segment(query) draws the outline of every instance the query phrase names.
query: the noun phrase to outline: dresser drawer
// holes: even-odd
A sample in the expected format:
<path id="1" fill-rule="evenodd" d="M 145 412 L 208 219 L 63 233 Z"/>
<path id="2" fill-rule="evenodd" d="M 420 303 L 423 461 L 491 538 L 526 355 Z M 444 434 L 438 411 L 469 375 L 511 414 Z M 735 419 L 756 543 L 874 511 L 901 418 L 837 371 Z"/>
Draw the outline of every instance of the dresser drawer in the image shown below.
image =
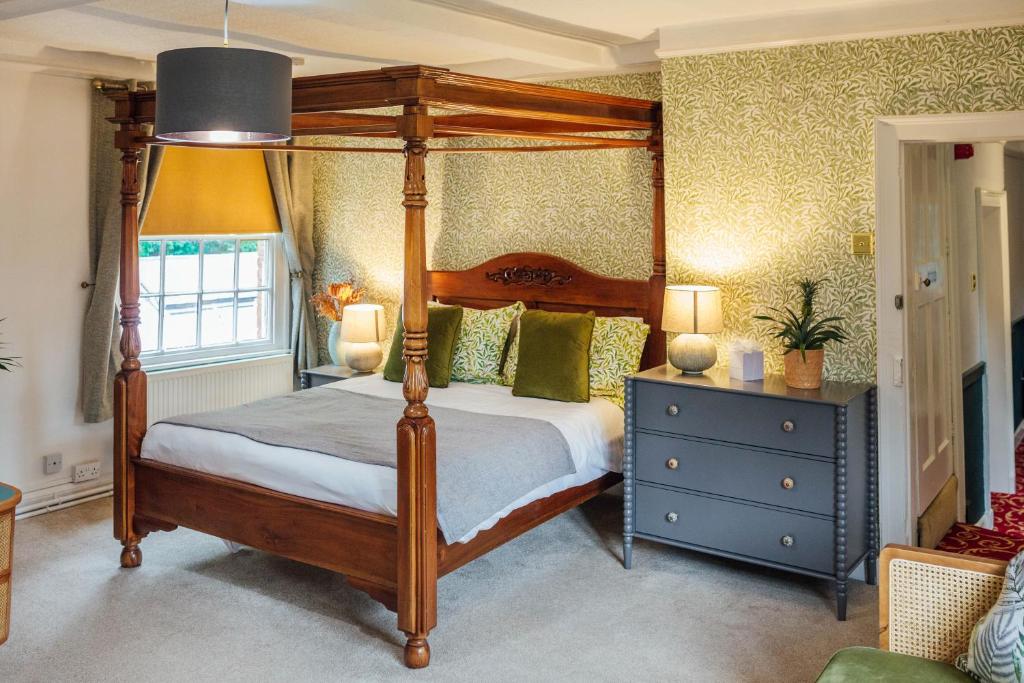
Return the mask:
<path id="1" fill-rule="evenodd" d="M 637 532 L 754 558 L 831 574 L 834 569 L 833 551 L 834 529 L 831 521 L 702 496 L 637 484 L 635 494 L 635 526 Z M 783 539 L 791 539 L 791 545 L 786 545 Z"/>
<path id="2" fill-rule="evenodd" d="M 637 433 L 635 448 L 635 475 L 636 479 L 828 515 L 834 512 L 834 468 L 831 462 L 819 461 L 733 446 L 641 433 Z"/>
<path id="3" fill-rule="evenodd" d="M 747 444 L 762 447 L 834 457 L 834 408 L 828 405 L 720 391 L 709 391 L 693 387 L 638 381 L 635 386 L 637 428 Z"/>

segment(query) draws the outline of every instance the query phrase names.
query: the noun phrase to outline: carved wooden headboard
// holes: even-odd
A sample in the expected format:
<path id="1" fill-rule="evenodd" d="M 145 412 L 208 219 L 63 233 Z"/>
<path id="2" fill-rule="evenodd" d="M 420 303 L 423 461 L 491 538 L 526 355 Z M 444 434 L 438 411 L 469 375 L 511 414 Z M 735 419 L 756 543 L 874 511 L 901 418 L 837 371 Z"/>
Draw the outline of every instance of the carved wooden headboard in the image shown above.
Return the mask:
<path id="1" fill-rule="evenodd" d="M 643 318 L 651 327 L 641 366 L 644 369 L 665 363 L 666 342 L 661 327 L 663 282 L 606 277 L 586 270 L 564 259 L 547 254 L 526 252 L 502 255 L 463 271 L 427 271 L 428 298 L 442 303 L 459 304 L 476 308 L 495 308 L 523 300 L 527 307 L 553 311 L 584 312 L 592 310 L 599 316 L 633 316 Z"/>

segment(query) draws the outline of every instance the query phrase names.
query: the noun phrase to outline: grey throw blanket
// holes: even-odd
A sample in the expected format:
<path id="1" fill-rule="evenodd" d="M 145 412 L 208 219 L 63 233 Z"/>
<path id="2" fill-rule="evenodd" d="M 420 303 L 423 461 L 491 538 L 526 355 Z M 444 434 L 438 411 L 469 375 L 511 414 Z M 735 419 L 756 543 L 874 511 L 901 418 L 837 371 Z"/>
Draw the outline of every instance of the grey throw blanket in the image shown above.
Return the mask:
<path id="1" fill-rule="evenodd" d="M 567 441 L 554 425 L 538 419 L 491 415 L 431 406 L 429 411 L 436 424 L 438 522 L 446 541 L 452 544 L 481 523 L 541 485 L 576 472 Z M 237 434 L 262 443 L 311 451 L 369 464 L 396 468 L 396 425 L 406 402 L 328 388 L 314 388 L 233 408 L 166 419 L 165 423 Z"/>

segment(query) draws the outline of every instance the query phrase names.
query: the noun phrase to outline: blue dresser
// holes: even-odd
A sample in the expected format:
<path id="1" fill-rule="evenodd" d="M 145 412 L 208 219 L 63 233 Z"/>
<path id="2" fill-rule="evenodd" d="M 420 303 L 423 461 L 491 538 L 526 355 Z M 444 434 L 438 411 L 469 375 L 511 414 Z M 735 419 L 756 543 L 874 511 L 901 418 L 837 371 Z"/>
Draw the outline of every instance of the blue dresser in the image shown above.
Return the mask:
<path id="1" fill-rule="evenodd" d="M 726 370 L 717 369 L 700 376 L 686 376 L 667 364 L 626 379 L 626 440 L 624 464 L 624 565 L 631 568 L 633 538 L 641 538 L 827 579 L 835 582 L 838 619 L 845 620 L 848 575 L 864 560 L 867 583 L 875 584 L 878 547 L 877 436 L 876 389 L 870 384 L 827 382 L 817 391 L 788 388 L 781 377 L 771 376 L 760 382 L 731 381 Z"/>

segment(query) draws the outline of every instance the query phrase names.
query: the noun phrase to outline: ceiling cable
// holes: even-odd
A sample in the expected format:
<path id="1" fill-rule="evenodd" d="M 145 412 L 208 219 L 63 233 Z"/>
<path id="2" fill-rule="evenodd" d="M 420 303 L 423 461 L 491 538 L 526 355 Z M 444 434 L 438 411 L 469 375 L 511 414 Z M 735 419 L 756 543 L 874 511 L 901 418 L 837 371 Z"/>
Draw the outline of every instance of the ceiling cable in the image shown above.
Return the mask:
<path id="1" fill-rule="evenodd" d="M 224 11 L 223 43 L 224 46 L 228 46 L 229 41 L 228 32 L 228 22 L 229 4 L 230 0 L 225 0 Z"/>

